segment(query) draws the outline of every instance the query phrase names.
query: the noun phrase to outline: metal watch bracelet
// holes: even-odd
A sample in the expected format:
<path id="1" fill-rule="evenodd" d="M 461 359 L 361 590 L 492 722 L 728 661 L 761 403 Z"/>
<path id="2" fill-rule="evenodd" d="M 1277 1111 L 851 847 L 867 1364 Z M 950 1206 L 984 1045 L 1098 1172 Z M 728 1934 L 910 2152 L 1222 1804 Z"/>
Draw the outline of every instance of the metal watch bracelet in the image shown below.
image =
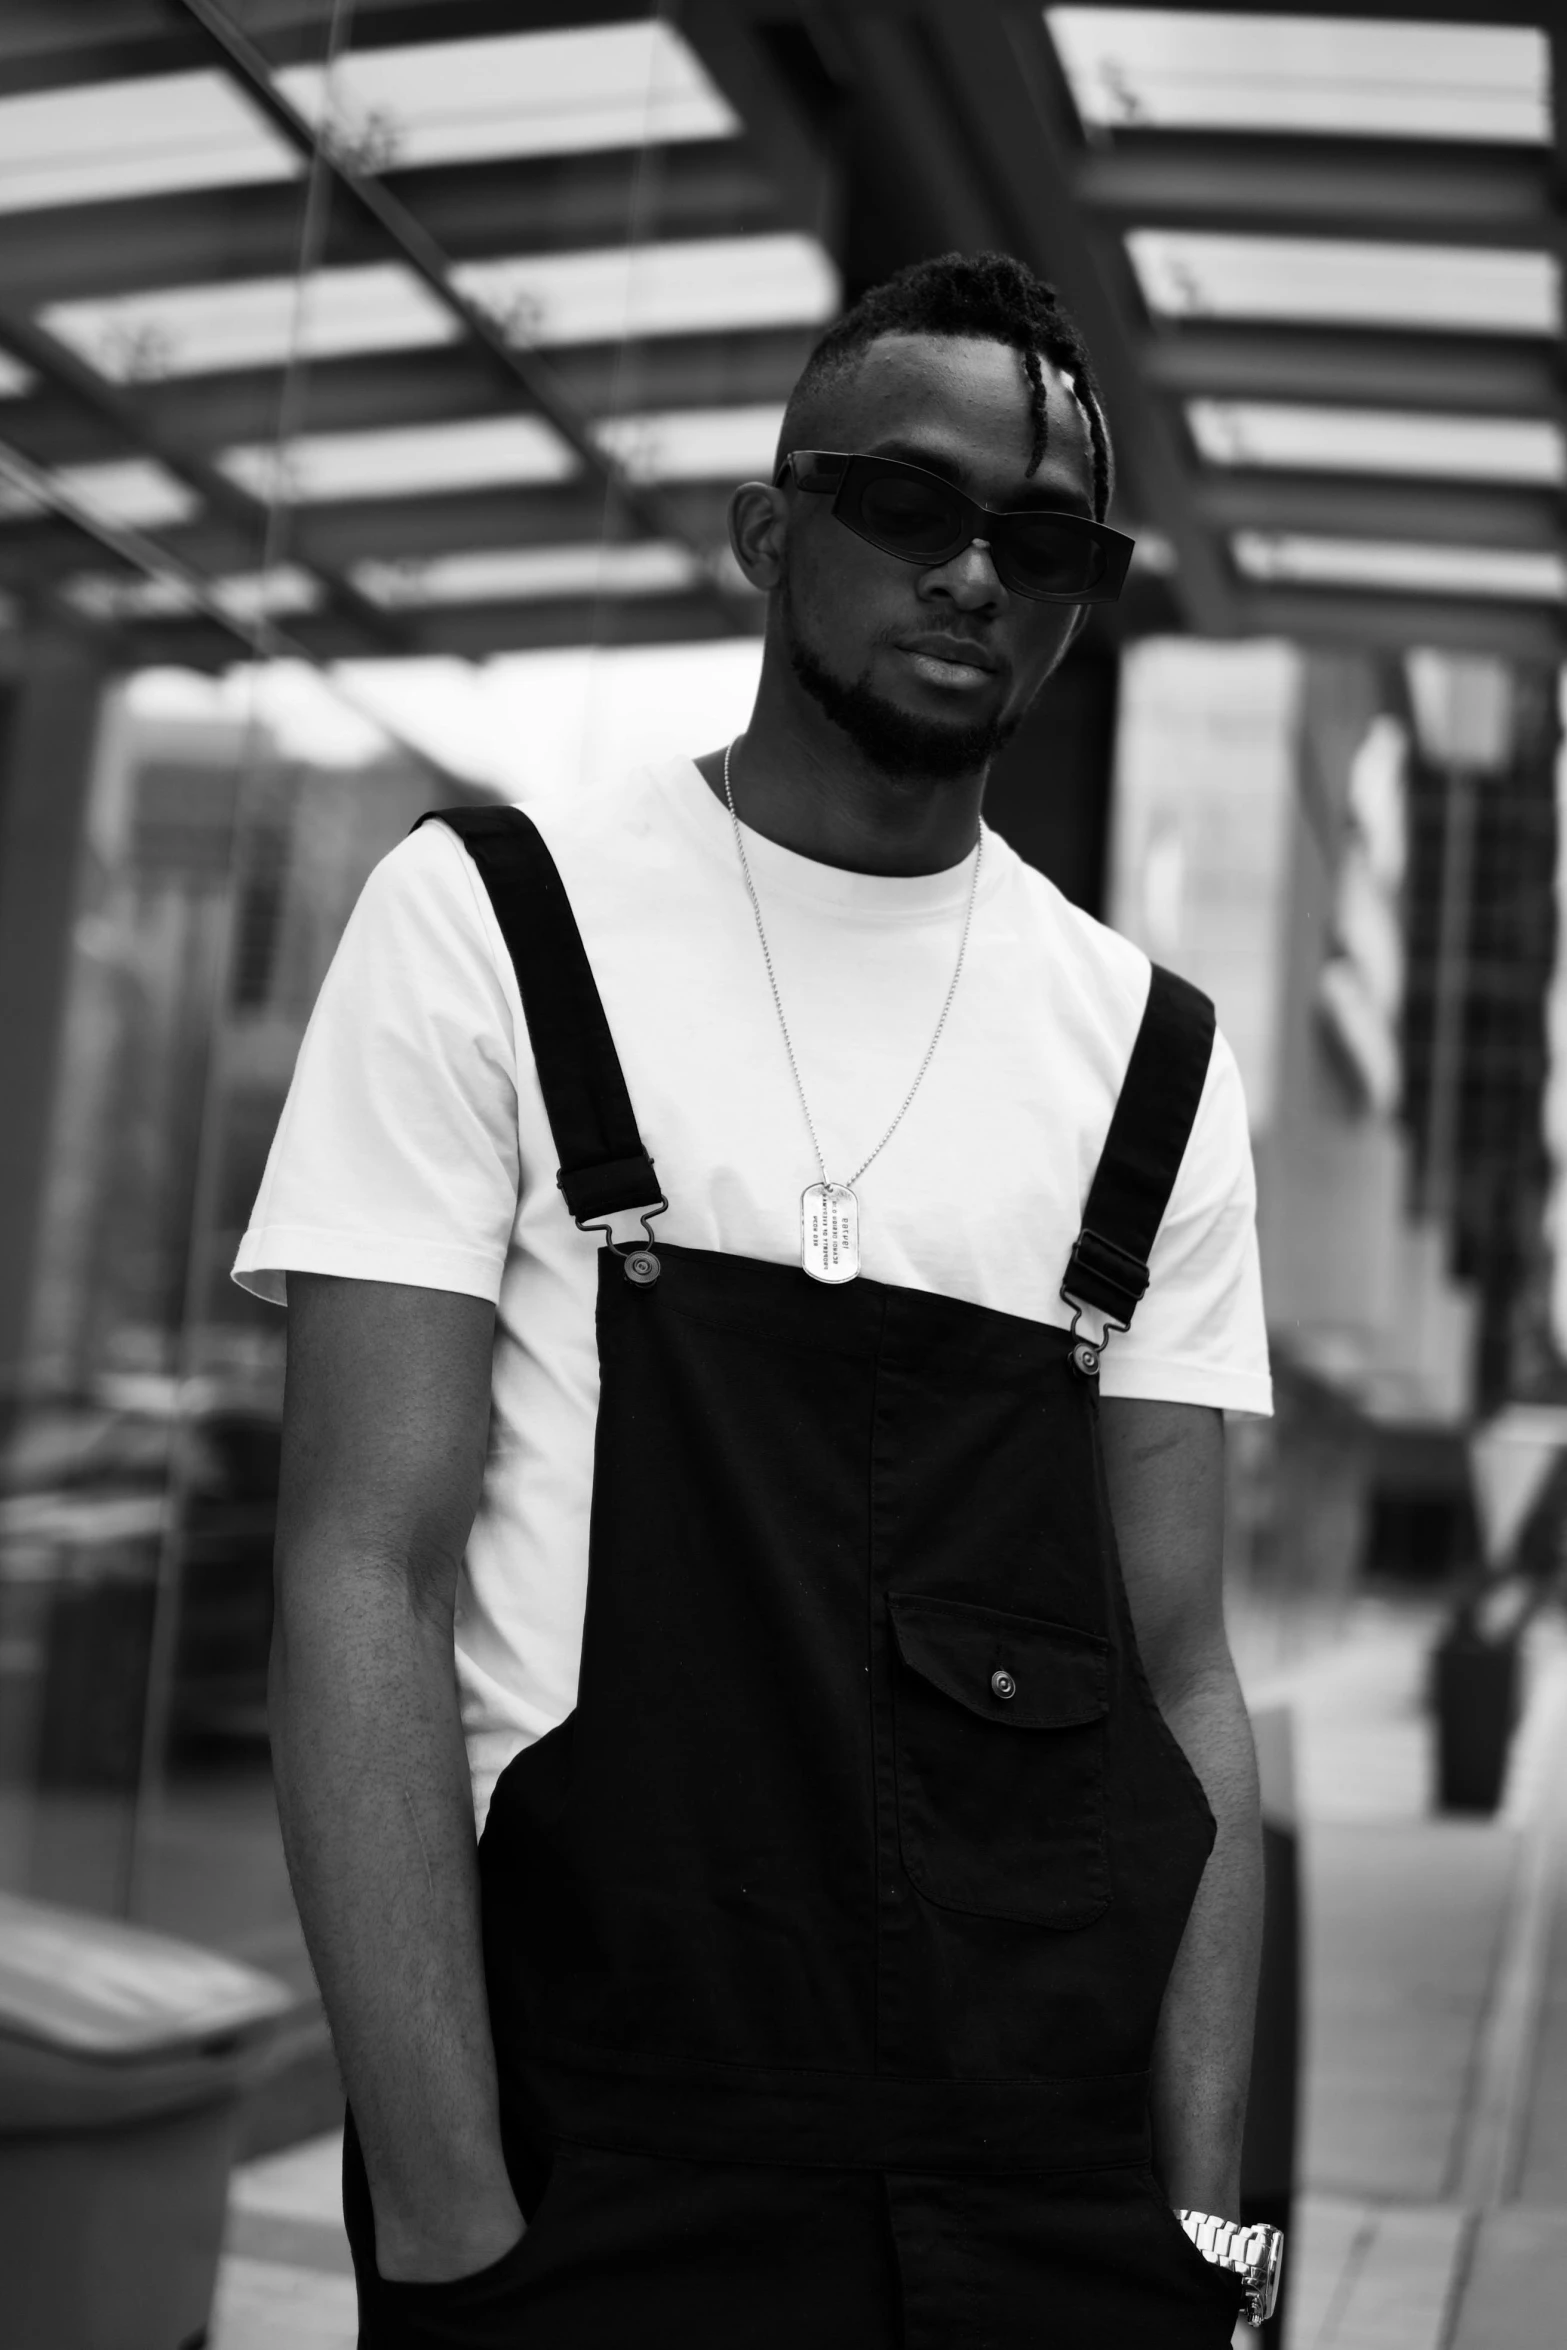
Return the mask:
<path id="1" fill-rule="evenodd" d="M 1258 2327 L 1271 2318 L 1277 2299 L 1284 2244 L 1282 2231 L 1263 2222 L 1247 2224 L 1184 2208 L 1176 2210 L 1178 2221 L 1197 2250 L 1209 2261 L 1241 2277 L 1245 2285 L 1248 2322 Z"/>

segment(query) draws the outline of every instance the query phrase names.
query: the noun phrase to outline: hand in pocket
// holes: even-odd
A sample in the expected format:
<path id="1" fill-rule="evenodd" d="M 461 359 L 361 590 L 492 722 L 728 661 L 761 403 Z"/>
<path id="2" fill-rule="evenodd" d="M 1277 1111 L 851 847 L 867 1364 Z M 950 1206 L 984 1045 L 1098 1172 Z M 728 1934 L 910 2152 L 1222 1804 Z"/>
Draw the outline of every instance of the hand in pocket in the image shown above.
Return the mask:
<path id="1" fill-rule="evenodd" d="M 362 2308 L 359 2350 L 516 2350 L 528 2235 L 527 2231 L 496 2261 L 470 2275 L 432 2283 L 375 2279 L 372 2306 Z"/>

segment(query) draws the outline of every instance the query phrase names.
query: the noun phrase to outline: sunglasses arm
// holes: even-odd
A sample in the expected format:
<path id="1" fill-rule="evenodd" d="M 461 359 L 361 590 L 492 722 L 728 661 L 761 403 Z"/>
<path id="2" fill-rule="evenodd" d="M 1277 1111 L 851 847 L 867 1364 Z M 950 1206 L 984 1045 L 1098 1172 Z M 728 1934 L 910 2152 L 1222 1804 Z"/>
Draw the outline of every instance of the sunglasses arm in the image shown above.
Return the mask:
<path id="1" fill-rule="evenodd" d="M 795 451 L 782 460 L 775 475 L 775 487 L 792 479 L 797 489 L 820 494 L 834 494 L 840 486 L 849 459 L 846 455 L 813 451 Z"/>

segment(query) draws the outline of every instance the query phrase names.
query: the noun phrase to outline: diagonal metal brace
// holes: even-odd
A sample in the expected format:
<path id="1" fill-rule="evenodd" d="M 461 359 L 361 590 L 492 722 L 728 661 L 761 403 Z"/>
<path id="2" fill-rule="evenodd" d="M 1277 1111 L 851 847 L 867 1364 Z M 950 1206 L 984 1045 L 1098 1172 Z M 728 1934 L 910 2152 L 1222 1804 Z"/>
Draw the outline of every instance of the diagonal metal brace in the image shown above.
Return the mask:
<path id="1" fill-rule="evenodd" d="M 681 544 L 699 559 L 702 584 L 728 623 L 750 628 L 750 603 L 724 584 L 715 567 L 713 550 L 695 537 L 674 504 L 654 486 L 640 483 L 605 449 L 555 373 L 536 351 L 513 340 L 484 307 L 461 289 L 448 256 L 410 210 L 379 179 L 363 170 L 325 125 L 320 132 L 278 87 L 263 53 L 214 0 L 176 0 L 218 53 L 222 66 L 298 152 L 309 160 L 319 154 L 338 187 L 368 216 L 475 345 L 482 349 L 601 482 L 614 502 L 649 535 Z"/>

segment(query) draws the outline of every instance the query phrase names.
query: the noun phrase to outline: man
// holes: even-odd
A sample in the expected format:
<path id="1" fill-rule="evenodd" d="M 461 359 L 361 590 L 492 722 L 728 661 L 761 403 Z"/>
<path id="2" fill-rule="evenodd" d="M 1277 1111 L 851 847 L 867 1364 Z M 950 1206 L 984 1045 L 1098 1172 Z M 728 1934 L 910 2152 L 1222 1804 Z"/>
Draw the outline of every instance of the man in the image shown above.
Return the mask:
<path id="1" fill-rule="evenodd" d="M 1268 1409 L 1246 1130 L 1235 1067 L 1205 1008 L 979 830 L 986 771 L 1129 551 L 1105 527 L 1111 452 L 1085 352 L 1047 288 L 1009 259 L 947 256 L 874 291 L 824 338 L 788 405 L 777 478 L 734 495 L 735 557 L 770 602 L 759 696 L 740 742 L 548 815 L 426 823 L 372 877 L 321 995 L 237 1273 L 291 1307 L 273 1702 L 278 1788 L 290 1865 L 350 2096 L 344 2191 L 366 2344 L 887 2346 L 1144 2344 L 1218 2350 L 1242 2306 L 1243 2280 L 1211 2259 L 1235 2218 L 1261 1894 L 1253 1753 L 1221 1623 L 1221 1407 Z"/>

